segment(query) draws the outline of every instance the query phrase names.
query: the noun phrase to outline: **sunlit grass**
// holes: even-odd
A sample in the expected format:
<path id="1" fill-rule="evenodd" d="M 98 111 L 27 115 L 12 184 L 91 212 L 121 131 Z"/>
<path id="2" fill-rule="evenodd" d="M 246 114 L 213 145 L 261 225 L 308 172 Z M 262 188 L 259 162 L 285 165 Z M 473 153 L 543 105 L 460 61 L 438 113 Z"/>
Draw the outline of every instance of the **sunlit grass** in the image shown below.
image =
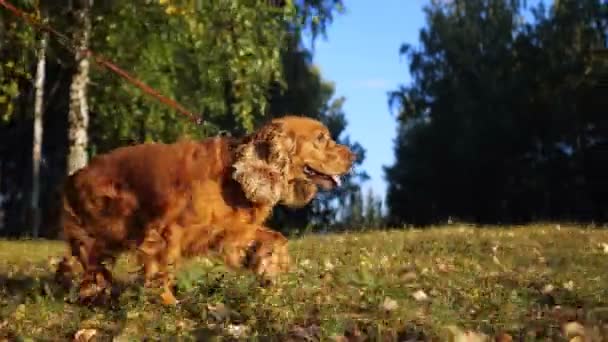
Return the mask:
<path id="1" fill-rule="evenodd" d="M 81 329 L 91 329 L 101 338 L 119 337 L 124 339 L 181 337 L 185 339 L 207 340 L 213 336 L 270 337 L 276 339 L 319 340 L 352 338 L 357 335 L 363 338 L 393 340 L 412 338 L 441 340 L 446 326 L 452 325 L 492 335 L 507 333 L 516 339 L 526 335 L 528 341 L 543 338 L 560 341 L 563 322 L 574 321 L 599 327 L 608 319 L 608 277 L 608 231 L 550 225 L 502 228 L 498 227 L 474 228 L 453 225 L 422 230 L 396 230 L 308 236 L 292 240 L 291 249 L 295 267 L 292 273 L 284 277 L 275 287 L 260 288 L 251 275 L 245 272 L 227 272 L 221 265 L 205 259 L 192 260 L 180 271 L 177 295 L 181 302 L 177 307 L 164 307 L 156 303 L 155 297 L 132 283 L 136 267 L 127 255 L 116 266 L 117 281 L 125 287 L 116 306 L 104 308 L 88 308 L 69 303 L 75 293 L 62 294 L 52 282 L 52 258 L 63 255 L 64 247 L 61 242 L 0 241 L 0 338 L 70 339 Z"/>

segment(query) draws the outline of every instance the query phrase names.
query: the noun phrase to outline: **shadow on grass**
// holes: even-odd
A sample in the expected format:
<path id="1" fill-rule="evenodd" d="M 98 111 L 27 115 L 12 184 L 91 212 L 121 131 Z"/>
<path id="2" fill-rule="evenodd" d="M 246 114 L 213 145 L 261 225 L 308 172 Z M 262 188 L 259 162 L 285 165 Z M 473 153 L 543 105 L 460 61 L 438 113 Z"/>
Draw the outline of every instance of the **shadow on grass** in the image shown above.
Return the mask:
<path id="1" fill-rule="evenodd" d="M 81 327 L 81 323 L 93 320 L 95 316 L 101 312 L 106 316 L 107 324 L 95 327 L 97 331 L 97 336 L 104 338 L 120 335 L 124 328 L 127 317 L 126 312 L 120 302 L 118 295 L 128 290 L 131 286 L 123 282 L 117 282 L 113 291 L 116 294 L 107 301 L 93 305 L 84 305 L 78 302 L 77 287 L 73 286 L 67 289 L 56 282 L 52 275 L 46 275 L 38 276 L 21 274 L 17 275 L 9 275 L 5 273 L 0 273 L 0 339 L 19 340 L 26 336 L 38 340 L 74 339 L 74 335 Z"/>
<path id="2" fill-rule="evenodd" d="M 111 340 L 116 337 L 133 334 L 126 331 L 127 326 L 134 323 L 143 327 L 142 334 L 161 335 L 165 338 L 181 338 L 184 334 L 197 341 L 204 341 L 217 338 L 231 339 L 231 333 L 225 329 L 227 325 L 240 325 L 259 317 L 260 311 L 248 305 L 243 310 L 243 303 L 248 303 L 253 298 L 259 298 L 261 289 L 252 282 L 237 283 L 216 274 L 196 275 L 196 280 L 190 278 L 190 284 L 177 289 L 176 294 L 181 303 L 176 307 L 166 307 L 158 302 L 158 293 L 153 289 L 145 289 L 137 282 L 131 282 L 116 279 L 113 284 L 112 294 L 107 301 L 86 305 L 78 302 L 77 279 L 68 290 L 56 282 L 52 274 L 32 275 L 21 273 L 10 275 L 4 271 L 0 275 L 0 339 L 19 340 L 27 337 L 36 340 L 73 340 L 77 330 L 95 328 L 97 340 Z M 167 324 L 174 323 L 183 318 L 196 322 L 196 326 L 190 327 L 188 331 L 172 332 L 165 330 Z M 147 316 L 139 318 L 129 318 L 131 313 Z M 217 304 L 223 305 L 230 310 L 219 309 Z"/>

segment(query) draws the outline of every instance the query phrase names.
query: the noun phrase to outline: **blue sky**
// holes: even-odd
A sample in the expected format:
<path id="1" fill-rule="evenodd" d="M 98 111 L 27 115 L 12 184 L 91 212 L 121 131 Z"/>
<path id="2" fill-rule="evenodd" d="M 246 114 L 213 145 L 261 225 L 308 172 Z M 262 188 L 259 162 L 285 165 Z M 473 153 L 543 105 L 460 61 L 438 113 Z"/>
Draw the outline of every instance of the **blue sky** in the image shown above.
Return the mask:
<path id="1" fill-rule="evenodd" d="M 393 141 L 396 131 L 395 117 L 389 112 L 387 92 L 396 89 L 400 83 L 409 83 L 408 65 L 406 59 L 400 57 L 398 52 L 402 42 L 417 43 L 419 29 L 425 24 L 422 9 L 425 0 L 384 0 L 380 1 L 362 0 L 345 0 L 346 13 L 336 16 L 328 30 L 327 39 L 319 38 L 315 44 L 314 63 L 319 66 L 325 79 L 334 82 L 336 86 L 336 96 L 346 96 L 344 108 L 349 123 L 347 131 L 353 141 L 358 141 L 366 150 L 366 156 L 363 167 L 372 178 L 363 188 L 372 187 L 375 193 L 383 197 L 386 189 L 382 167 L 393 163 Z"/>
<path id="2" fill-rule="evenodd" d="M 387 92 L 396 89 L 401 84 L 409 84 L 410 78 L 407 59 L 399 55 L 399 48 L 404 42 L 417 46 L 419 31 L 425 24 L 423 9 L 428 0 L 345 0 L 346 13 L 335 17 L 334 21 L 328 29 L 327 39 L 320 38 L 315 42 L 314 63 L 320 68 L 324 78 L 336 84 L 336 96 L 346 96 L 344 108 L 349 124 L 346 130 L 352 141 L 358 141 L 366 150 L 366 156 L 363 167 L 372 178 L 364 186 L 365 192 L 371 186 L 376 194 L 384 198 L 386 190 L 382 166 L 393 164 L 393 142 L 396 132 L 396 119 L 389 111 Z M 528 7 L 538 4 L 539 0 L 528 0 Z M 550 4 L 552 0 L 545 0 L 545 4 Z M 530 19 L 529 14 L 525 16 Z"/>

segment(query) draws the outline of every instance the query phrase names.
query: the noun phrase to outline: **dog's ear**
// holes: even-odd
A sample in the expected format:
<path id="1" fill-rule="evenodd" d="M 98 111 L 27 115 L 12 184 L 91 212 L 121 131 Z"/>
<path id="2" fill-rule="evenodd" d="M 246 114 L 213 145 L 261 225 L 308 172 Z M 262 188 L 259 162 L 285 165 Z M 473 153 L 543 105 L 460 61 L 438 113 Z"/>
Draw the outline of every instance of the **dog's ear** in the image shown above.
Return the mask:
<path id="1" fill-rule="evenodd" d="M 281 198 L 287 185 L 287 176 L 290 172 L 291 158 L 295 145 L 295 139 L 284 131 L 283 123 L 274 121 L 268 124 L 244 139 L 242 143 L 236 148 L 232 176 L 241 186 L 247 199 L 251 202 L 268 205 L 275 205 Z"/>

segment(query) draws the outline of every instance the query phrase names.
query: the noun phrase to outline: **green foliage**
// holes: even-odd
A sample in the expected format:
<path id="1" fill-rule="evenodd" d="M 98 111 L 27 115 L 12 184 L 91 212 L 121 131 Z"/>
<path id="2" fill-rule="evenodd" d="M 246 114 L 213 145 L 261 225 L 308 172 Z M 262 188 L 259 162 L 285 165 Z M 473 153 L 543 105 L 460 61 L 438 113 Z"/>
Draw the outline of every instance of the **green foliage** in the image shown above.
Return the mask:
<path id="1" fill-rule="evenodd" d="M 130 2 L 112 1 L 93 2 L 90 48 L 163 95 L 176 101 L 202 120 L 202 125 L 196 125 L 183 115 L 92 60 L 88 93 L 90 109 L 89 152 L 92 156 L 120 146 L 147 141 L 173 142 L 183 137 L 201 138 L 224 132 L 237 136 L 248 132 L 269 118 L 290 113 L 314 117 L 327 122 L 334 136 L 354 147 L 360 154 L 359 166 L 363 159 L 363 149 L 344 135 L 346 124 L 341 107 L 344 99 L 334 99 L 334 89 L 312 65 L 310 52 L 302 47 L 301 33 L 324 34 L 335 13 L 344 11 L 339 0 L 250 1 L 153 0 Z M 0 109 L 12 109 L 11 118 L 19 118 L 10 125 L 0 125 L 0 143 L 11 148 L 0 149 L 2 164 L 0 190 L 5 199 L 6 221 L 1 223 L 10 226 L 9 234 L 19 234 L 26 217 L 21 203 L 30 183 L 28 175 L 31 134 L 29 118 L 33 100 L 28 97 L 33 88 L 26 71 L 33 70 L 35 38 L 32 30 L 20 20 L 2 11 L 2 43 L 2 68 L 0 72 Z M 70 81 L 74 64 L 72 43 L 51 35 L 47 63 L 42 180 L 42 203 L 48 211 L 49 235 L 55 232 L 51 227 L 55 220 L 56 189 L 65 175 L 67 136 L 67 117 Z M 316 217 L 318 222 L 333 222 L 336 215 L 336 198 L 343 198 L 367 176 L 360 170 L 346 178 L 346 187 L 337 193 L 325 194 L 313 205 L 298 212 L 278 211 L 276 221 L 283 227 L 306 223 Z M 51 26 L 70 37 L 74 32 L 74 3 L 43 2 Z M 34 12 L 34 4 L 17 3 L 24 10 Z"/>
<path id="2" fill-rule="evenodd" d="M 347 199 L 341 208 L 340 213 L 342 217 L 340 219 L 340 225 L 341 229 L 350 230 L 375 229 L 384 227 L 384 214 L 382 210 L 382 200 L 375 195 L 372 188 L 369 188 L 364 198 L 361 189 L 357 188 L 356 190 L 350 192 Z"/>
<path id="3" fill-rule="evenodd" d="M 159 141 L 173 141 L 185 134 L 195 137 L 213 135 L 224 129 L 239 135 L 250 130 L 271 111 L 269 98 L 274 90 L 281 91 L 298 86 L 284 75 L 283 68 L 289 55 L 289 42 L 295 31 L 308 27 L 316 32 L 324 31 L 335 5 L 324 1 L 305 1 L 295 4 L 288 2 L 283 6 L 276 7 L 270 2 L 232 2 L 162 1 L 145 3 L 111 2 L 96 7 L 94 30 L 92 41 L 94 50 L 102 53 L 163 94 L 178 101 L 203 119 L 204 124 L 201 128 L 191 124 L 180 114 L 143 94 L 140 90 L 102 69 L 97 69 L 93 74 L 91 97 L 93 116 L 93 140 L 99 151 L 104 151 L 127 142 L 152 140 Z M 296 104 L 290 104 L 291 111 L 314 116 L 315 112 Z M 313 88 L 306 91 L 307 96 L 315 96 Z M 308 19 L 312 15 L 320 17 L 318 21 Z"/>
<path id="4" fill-rule="evenodd" d="M 96 114 L 93 125 L 104 134 L 97 137 L 102 151 L 126 141 L 173 141 L 184 133 L 199 137 L 217 133 L 219 118 L 234 114 L 236 129 L 252 130 L 255 119 L 266 113 L 268 87 L 275 82 L 282 85 L 281 54 L 285 20 L 290 19 L 289 8 L 282 10 L 245 2 L 201 2 L 199 6 L 181 8 L 174 4 L 116 2 L 98 9 L 92 49 L 102 52 L 118 64 L 163 94 L 194 110 L 206 122 L 203 127 L 195 127 L 180 114 L 163 104 L 159 104 L 138 89 L 104 70 L 94 73 L 93 84 L 104 85 L 91 90 L 93 109 Z"/>
<path id="5" fill-rule="evenodd" d="M 494 0 L 465 0 L 448 3 L 434 2 L 426 8 L 427 25 L 420 33 L 420 48 L 405 44 L 400 51 L 409 58 L 413 82 L 391 93 L 389 104 L 398 110 L 399 129 L 395 147 L 396 163 L 385 171 L 389 185 L 387 202 L 392 218 L 397 222 L 430 223 L 453 216 L 477 222 L 525 221 L 536 218 L 555 219 L 608 220 L 608 206 L 593 189 L 592 173 L 599 173 L 608 157 L 591 151 L 603 145 L 608 132 L 605 128 L 591 133 L 589 127 L 604 127 L 600 108 L 607 98 L 605 90 L 593 90 L 588 86 L 591 52 L 605 42 L 608 25 L 606 5 L 597 0 L 581 1 L 561 1 L 548 12 L 542 5 L 534 9 L 535 22 L 521 22 L 522 4 L 518 1 Z"/>
<path id="6" fill-rule="evenodd" d="M 9 120 L 16 111 L 16 99 L 23 94 L 24 82 L 28 82 L 31 78 L 29 67 L 34 57 L 33 49 L 34 47 L 34 30 L 13 14 L 1 6 L 0 11 L 0 55 L 3 56 L 0 62 L 0 125 Z M 16 5 L 25 6 L 25 10 L 31 10 L 33 6 L 32 1 L 16 1 Z"/>
<path id="7" fill-rule="evenodd" d="M 309 31 L 313 40 L 320 34 L 325 36 L 327 27 L 333 20 L 333 12 L 344 13 L 345 9 L 344 4 L 342 0 L 295 0 L 297 13 L 297 21 L 301 27 L 303 27 Z"/>

